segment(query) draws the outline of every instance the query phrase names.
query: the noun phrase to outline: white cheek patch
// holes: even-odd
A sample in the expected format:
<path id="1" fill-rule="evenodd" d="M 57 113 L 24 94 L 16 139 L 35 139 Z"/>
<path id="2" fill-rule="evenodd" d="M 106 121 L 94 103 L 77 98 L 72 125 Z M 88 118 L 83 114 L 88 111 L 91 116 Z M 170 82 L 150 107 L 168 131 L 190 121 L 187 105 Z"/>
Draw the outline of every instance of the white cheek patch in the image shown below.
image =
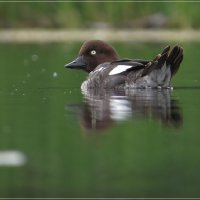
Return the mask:
<path id="1" fill-rule="evenodd" d="M 133 67 L 134 66 L 126 65 L 119 65 L 117 66 L 109 72 L 109 75 L 113 75 L 118 74 L 124 72 L 128 69 Z"/>

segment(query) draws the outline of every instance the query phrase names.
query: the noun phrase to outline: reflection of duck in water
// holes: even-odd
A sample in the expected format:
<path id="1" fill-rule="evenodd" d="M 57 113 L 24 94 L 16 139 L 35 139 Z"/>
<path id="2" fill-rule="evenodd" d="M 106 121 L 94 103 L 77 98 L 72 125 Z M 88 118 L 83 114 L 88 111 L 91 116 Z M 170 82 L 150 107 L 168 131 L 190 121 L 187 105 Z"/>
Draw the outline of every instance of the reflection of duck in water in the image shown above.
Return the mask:
<path id="1" fill-rule="evenodd" d="M 85 95 L 85 102 L 79 109 L 79 113 L 80 123 L 83 128 L 89 130 L 104 130 L 112 126 L 113 126 L 114 122 L 120 121 L 124 121 L 138 119 L 155 119 L 160 122 L 164 125 L 171 126 L 177 128 L 181 127 L 182 121 L 182 117 L 179 106 L 177 105 L 177 101 L 172 99 L 170 95 L 171 91 L 168 89 L 164 90 L 160 90 L 144 89 L 136 90 L 130 89 L 132 90 L 125 90 L 115 91 L 107 90 L 104 94 L 100 94 L 95 91 L 90 90 L 91 93 Z"/>
<path id="2" fill-rule="evenodd" d="M 170 47 L 165 48 L 162 53 L 157 55 L 154 59 L 150 61 L 139 59 L 123 59 L 119 60 L 117 53 L 113 47 L 106 43 L 102 41 L 98 40 L 92 40 L 84 43 L 80 50 L 78 58 L 70 63 L 65 65 L 65 67 L 75 69 L 81 69 L 85 71 L 90 72 L 87 80 L 83 82 L 82 87 L 81 85 L 82 90 L 87 90 L 93 88 L 95 89 L 112 88 L 170 88 L 170 82 L 172 77 L 178 70 L 183 58 L 183 52 L 182 48 L 177 46 L 173 48 L 170 53 Z"/>

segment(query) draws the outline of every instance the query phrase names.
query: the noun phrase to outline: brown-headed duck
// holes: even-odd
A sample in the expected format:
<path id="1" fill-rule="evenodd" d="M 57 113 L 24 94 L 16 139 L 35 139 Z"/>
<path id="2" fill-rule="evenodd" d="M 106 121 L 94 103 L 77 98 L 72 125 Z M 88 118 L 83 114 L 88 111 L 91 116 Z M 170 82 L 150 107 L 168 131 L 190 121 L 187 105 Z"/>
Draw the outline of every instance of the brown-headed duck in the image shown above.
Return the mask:
<path id="1" fill-rule="evenodd" d="M 73 61 L 65 65 L 66 68 L 77 69 L 81 69 L 89 73 L 87 80 L 82 83 L 81 88 L 82 90 L 86 90 L 92 88 L 96 89 L 109 88 L 171 88 L 170 82 L 172 77 L 178 70 L 183 58 L 183 50 L 180 46 L 175 46 L 171 51 L 169 46 L 164 49 L 161 54 L 158 54 L 155 58 L 151 60 L 135 59 L 120 59 L 115 49 L 110 45 L 100 40 L 92 40 L 84 43 L 81 48 L 79 52 L 79 56 Z"/>

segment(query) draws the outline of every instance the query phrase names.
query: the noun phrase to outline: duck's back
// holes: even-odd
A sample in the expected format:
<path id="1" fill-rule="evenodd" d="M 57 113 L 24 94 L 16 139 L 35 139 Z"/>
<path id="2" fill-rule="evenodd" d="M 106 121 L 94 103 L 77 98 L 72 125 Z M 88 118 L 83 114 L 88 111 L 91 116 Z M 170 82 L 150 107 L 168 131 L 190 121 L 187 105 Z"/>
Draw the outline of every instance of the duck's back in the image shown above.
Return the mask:
<path id="1" fill-rule="evenodd" d="M 128 79 L 132 77 L 128 75 L 135 74 L 141 74 L 145 66 L 149 61 L 141 60 L 137 60 L 139 59 L 134 60 L 122 59 L 124 60 L 120 60 L 109 63 L 104 63 L 99 65 L 94 71 L 90 72 L 88 77 L 86 81 L 83 82 L 81 88 L 83 89 L 81 90 L 95 88 L 93 89 L 103 88 L 107 89 L 114 88 L 125 87 L 126 84 L 128 80 Z"/>

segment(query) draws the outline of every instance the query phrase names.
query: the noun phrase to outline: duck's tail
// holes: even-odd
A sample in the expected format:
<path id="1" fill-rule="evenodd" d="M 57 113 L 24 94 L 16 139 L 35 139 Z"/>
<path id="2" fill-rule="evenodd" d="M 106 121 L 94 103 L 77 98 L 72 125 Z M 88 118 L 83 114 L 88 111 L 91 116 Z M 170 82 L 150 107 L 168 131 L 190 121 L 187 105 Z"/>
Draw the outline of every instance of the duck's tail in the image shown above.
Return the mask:
<path id="1" fill-rule="evenodd" d="M 182 61 L 183 57 L 183 50 L 181 47 L 177 46 L 174 47 L 170 53 L 170 46 L 167 46 L 163 51 L 162 53 L 157 55 L 153 60 L 146 65 L 142 73 L 142 77 L 143 77 L 147 75 L 150 77 L 151 77 L 151 84 L 149 85 L 155 85 L 159 87 L 169 87 L 171 78 L 178 70 Z"/>
<path id="2" fill-rule="evenodd" d="M 175 46 L 170 53 L 166 61 L 166 64 L 169 68 L 170 66 L 171 72 L 171 76 L 173 76 L 178 70 L 183 59 L 183 49 L 181 47 L 177 46 Z"/>

